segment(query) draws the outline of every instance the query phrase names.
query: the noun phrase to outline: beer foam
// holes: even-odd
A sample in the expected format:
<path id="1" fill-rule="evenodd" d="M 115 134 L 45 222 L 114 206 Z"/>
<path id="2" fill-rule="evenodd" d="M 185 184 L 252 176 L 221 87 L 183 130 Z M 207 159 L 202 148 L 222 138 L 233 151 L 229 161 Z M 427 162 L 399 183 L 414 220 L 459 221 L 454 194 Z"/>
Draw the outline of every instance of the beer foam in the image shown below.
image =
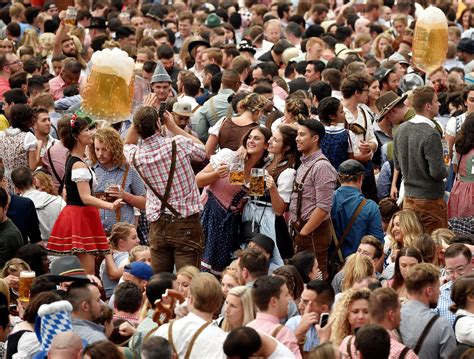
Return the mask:
<path id="1" fill-rule="evenodd" d="M 36 274 L 35 273 L 34 271 L 21 271 L 20 274 L 20 278 L 34 278 Z"/>
<path id="2" fill-rule="evenodd" d="M 97 67 L 98 71 L 103 72 L 114 75 L 123 78 L 126 82 L 128 86 L 133 78 L 134 66 L 134 62 L 132 58 L 130 58 L 126 52 L 117 48 L 111 49 L 105 49 L 100 51 L 94 52 L 91 58 L 92 64 Z"/>

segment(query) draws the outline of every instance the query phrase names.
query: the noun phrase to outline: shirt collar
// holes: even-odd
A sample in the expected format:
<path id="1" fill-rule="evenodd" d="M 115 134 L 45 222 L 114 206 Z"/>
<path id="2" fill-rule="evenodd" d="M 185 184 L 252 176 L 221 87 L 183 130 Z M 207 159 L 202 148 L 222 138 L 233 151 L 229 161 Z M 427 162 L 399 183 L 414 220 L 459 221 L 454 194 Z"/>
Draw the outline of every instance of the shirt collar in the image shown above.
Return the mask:
<path id="1" fill-rule="evenodd" d="M 235 93 L 234 90 L 233 90 L 229 88 L 223 88 L 225 89 L 220 89 L 218 92 L 218 94 L 233 94 Z"/>
<path id="2" fill-rule="evenodd" d="M 319 157 L 320 157 L 322 153 L 321 149 L 318 149 L 318 150 L 309 155 L 301 157 L 301 161 L 303 164 L 307 164 L 310 163 L 315 160 Z"/>
<path id="3" fill-rule="evenodd" d="M 421 123 L 428 124 L 430 127 L 435 128 L 436 128 L 436 126 L 433 120 L 431 120 L 423 116 L 419 115 L 414 115 L 416 116 L 408 121 L 415 124 L 423 124 Z"/>
<path id="4" fill-rule="evenodd" d="M 98 162 L 92 167 L 95 169 L 100 168 L 107 172 L 111 172 L 117 170 L 115 169 L 120 169 L 125 170 L 126 165 L 121 166 L 115 165 L 109 169 L 106 168 Z"/>
<path id="5" fill-rule="evenodd" d="M 280 322 L 279 321 L 278 318 L 271 314 L 266 313 L 262 312 L 258 312 L 256 316 L 256 319 L 258 319 L 272 322 L 276 324 Z"/>

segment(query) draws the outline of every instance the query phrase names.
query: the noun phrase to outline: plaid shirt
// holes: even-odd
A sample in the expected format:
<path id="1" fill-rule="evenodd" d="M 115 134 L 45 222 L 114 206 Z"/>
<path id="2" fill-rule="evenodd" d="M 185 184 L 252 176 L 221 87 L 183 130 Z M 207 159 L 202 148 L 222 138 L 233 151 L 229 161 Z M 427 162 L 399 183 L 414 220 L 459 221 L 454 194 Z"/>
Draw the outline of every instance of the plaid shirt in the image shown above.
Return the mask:
<path id="1" fill-rule="evenodd" d="M 451 299 L 451 292 L 453 281 L 451 280 L 440 287 L 440 295 L 438 300 L 438 304 L 435 310 L 436 314 L 447 319 L 451 325 L 454 325 L 455 315 L 454 313 L 450 311 L 450 308 L 453 303 Z"/>
<path id="2" fill-rule="evenodd" d="M 171 165 L 172 141 L 176 141 L 177 150 L 175 171 L 169 197 L 168 202 L 180 215 L 181 218 L 186 218 L 201 211 L 202 207 L 199 191 L 195 180 L 195 176 L 191 164 L 191 160 L 201 161 L 205 159 L 206 155 L 204 145 L 195 144 L 192 140 L 182 136 L 177 136 L 173 138 L 165 138 L 158 133 L 154 135 L 142 140 L 138 146 L 130 144 L 125 145 L 125 155 L 129 162 L 133 165 L 133 157 L 136 152 L 136 160 L 140 173 L 146 177 L 153 189 L 161 195 L 165 194 L 166 186 Z M 160 216 L 161 202 L 154 194 L 152 190 L 147 190 L 146 201 L 146 210 L 147 218 L 150 222 L 154 222 L 158 220 Z M 166 208 L 165 213 L 172 214 Z"/>
<path id="3" fill-rule="evenodd" d="M 115 166 L 108 170 L 98 163 L 93 167 L 97 180 L 97 187 L 95 188 L 95 192 L 105 192 L 107 183 L 113 183 L 121 186 L 123 181 L 123 177 L 125 173 L 126 166 Z M 145 188 L 142 180 L 139 176 L 135 169 L 131 167 L 128 172 L 124 187 L 124 191 L 133 195 L 140 196 L 145 196 Z M 110 232 L 112 226 L 117 222 L 115 211 L 100 209 L 100 215 L 105 232 Z M 120 208 L 120 221 L 135 224 L 135 216 L 133 206 L 126 203 Z"/>

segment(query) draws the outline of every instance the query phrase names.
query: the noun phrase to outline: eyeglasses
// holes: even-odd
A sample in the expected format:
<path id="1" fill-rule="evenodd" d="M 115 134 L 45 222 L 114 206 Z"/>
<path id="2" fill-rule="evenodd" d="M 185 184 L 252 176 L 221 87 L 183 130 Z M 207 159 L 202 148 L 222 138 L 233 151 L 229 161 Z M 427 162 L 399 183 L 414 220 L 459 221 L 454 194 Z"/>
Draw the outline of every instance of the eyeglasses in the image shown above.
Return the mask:
<path id="1" fill-rule="evenodd" d="M 456 272 L 457 274 L 462 275 L 466 272 L 467 266 L 471 263 L 466 263 L 466 264 L 462 266 L 458 266 L 457 268 L 451 269 L 446 268 L 446 272 L 450 275 L 452 275 Z"/>
<path id="2" fill-rule="evenodd" d="M 8 65 L 22 64 L 22 61 L 20 60 L 16 60 L 16 61 L 9 63 L 5 64 Z"/>

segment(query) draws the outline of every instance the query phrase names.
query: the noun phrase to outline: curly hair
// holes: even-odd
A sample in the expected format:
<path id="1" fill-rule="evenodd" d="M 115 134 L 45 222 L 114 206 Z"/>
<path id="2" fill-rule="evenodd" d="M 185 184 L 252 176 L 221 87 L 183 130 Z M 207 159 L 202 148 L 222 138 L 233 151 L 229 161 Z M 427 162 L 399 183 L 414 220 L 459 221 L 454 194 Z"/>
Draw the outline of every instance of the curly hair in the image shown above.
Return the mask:
<path id="1" fill-rule="evenodd" d="M 51 176 L 43 171 L 39 170 L 38 170 L 33 173 L 33 178 L 39 181 L 40 186 L 40 190 L 54 196 L 58 195 L 58 192 L 55 187 Z"/>
<path id="2" fill-rule="evenodd" d="M 89 148 L 89 157 L 92 163 L 96 164 L 98 161 L 95 151 L 95 141 L 97 140 L 105 145 L 108 150 L 112 153 L 112 164 L 118 166 L 122 166 L 126 163 L 126 159 L 124 155 L 123 148 L 123 142 L 118 132 L 114 129 L 110 127 L 105 127 L 100 129 L 94 134 L 93 139 L 94 139 L 93 143 Z"/>
<path id="3" fill-rule="evenodd" d="M 455 146 L 456 152 L 461 155 L 464 155 L 470 152 L 474 147 L 474 112 L 467 115 L 459 133 L 456 137 Z"/>
<path id="4" fill-rule="evenodd" d="M 332 326 L 331 341 L 337 346 L 339 346 L 345 337 L 349 335 L 353 334 L 353 332 L 348 319 L 350 307 L 354 301 L 363 299 L 368 301 L 370 297 L 370 290 L 364 288 L 362 289 L 351 289 L 343 293 L 342 297 L 337 304 L 335 309 L 331 317 L 335 318 Z"/>

